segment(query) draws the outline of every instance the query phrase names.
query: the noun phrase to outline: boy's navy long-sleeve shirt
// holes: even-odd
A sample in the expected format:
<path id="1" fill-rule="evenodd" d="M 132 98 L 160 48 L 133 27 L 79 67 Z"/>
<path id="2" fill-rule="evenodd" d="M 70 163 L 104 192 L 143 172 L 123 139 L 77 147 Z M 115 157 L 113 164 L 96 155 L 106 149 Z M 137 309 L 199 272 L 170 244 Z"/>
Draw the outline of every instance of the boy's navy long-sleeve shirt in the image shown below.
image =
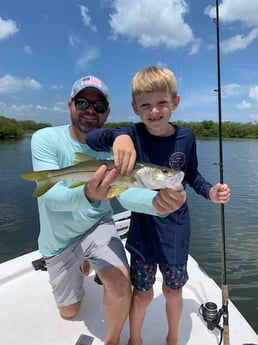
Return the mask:
<path id="1" fill-rule="evenodd" d="M 155 136 L 149 133 L 143 123 L 138 123 L 115 129 L 105 128 L 94 130 L 87 134 L 86 142 L 92 148 L 97 151 L 110 150 L 111 147 L 116 137 L 122 134 L 126 134 L 130 135 L 134 143 L 137 155 L 137 162 L 149 162 L 163 166 L 184 171 L 185 177 L 183 182 L 184 186 L 188 184 L 199 194 L 209 199 L 209 192 L 212 185 L 204 179 L 198 170 L 198 163 L 196 151 L 196 139 L 194 133 L 190 130 L 186 128 L 175 126 L 175 133 L 166 137 Z M 126 247 L 131 254 L 143 260 L 147 263 L 155 263 L 186 264 L 188 255 L 191 228 L 189 211 L 187 201 L 180 209 L 164 217 L 159 217 L 136 212 L 132 212 L 130 227 L 127 240 Z"/>

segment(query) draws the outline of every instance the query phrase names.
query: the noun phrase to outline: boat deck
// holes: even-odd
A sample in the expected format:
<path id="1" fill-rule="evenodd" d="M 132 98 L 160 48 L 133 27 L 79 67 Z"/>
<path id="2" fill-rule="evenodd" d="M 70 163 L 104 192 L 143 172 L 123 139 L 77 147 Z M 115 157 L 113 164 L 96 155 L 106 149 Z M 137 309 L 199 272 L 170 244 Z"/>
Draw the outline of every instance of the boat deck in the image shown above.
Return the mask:
<path id="1" fill-rule="evenodd" d="M 81 334 L 94 337 L 92 344 L 97 345 L 103 344 L 106 325 L 102 303 L 103 287 L 95 283 L 93 274 L 85 278 L 85 288 L 86 294 L 79 314 L 73 320 L 65 320 L 59 316 L 48 281 L 48 273 L 41 271 L 36 271 L 32 268 L 31 261 L 40 258 L 40 252 L 36 251 L 6 262 L 0 265 L 0 303 L 1 307 L 0 320 L 1 327 L 0 338 L 0 344 L 39 345 L 90 345 L 91 342 L 82 343 L 78 341 Z M 220 330 L 209 331 L 199 313 L 200 304 L 210 301 L 214 302 L 221 308 L 221 290 L 199 267 L 197 263 L 193 258 L 189 256 L 189 270 L 190 278 L 184 289 L 184 307 L 180 339 L 180 345 L 195 345 L 199 344 L 212 345 L 219 344 L 220 336 Z M 145 345 L 165 345 L 166 330 L 166 321 L 164 303 L 164 298 L 161 291 L 162 279 L 159 275 L 155 287 L 155 298 L 148 309 L 143 328 L 143 340 Z M 258 344 L 258 336 L 230 301 L 229 305 L 230 327 L 230 345 Z M 121 338 L 121 345 L 126 345 L 128 338 L 128 323 L 126 323 Z"/>

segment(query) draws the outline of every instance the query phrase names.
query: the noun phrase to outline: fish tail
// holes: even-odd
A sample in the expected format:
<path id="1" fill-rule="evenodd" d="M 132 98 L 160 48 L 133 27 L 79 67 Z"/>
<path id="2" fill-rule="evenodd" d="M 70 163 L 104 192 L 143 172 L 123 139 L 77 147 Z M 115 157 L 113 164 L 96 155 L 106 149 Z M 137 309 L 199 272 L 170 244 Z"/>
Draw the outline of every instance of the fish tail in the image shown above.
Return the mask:
<path id="1" fill-rule="evenodd" d="M 50 171 L 45 170 L 43 171 L 38 171 L 26 172 L 22 174 L 21 173 L 21 178 L 22 178 L 29 181 L 37 181 L 37 185 L 33 193 L 33 196 L 38 197 L 42 195 L 48 191 L 56 182 L 51 182 L 48 176 L 48 172 Z"/>

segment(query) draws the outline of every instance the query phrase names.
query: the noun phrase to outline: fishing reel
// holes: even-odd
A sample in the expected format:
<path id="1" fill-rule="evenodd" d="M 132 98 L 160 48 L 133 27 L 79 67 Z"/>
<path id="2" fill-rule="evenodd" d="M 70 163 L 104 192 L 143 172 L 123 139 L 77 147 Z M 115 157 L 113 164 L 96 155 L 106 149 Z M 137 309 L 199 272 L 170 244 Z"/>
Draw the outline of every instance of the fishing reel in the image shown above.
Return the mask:
<path id="1" fill-rule="evenodd" d="M 201 305 L 199 311 L 203 319 L 207 324 L 207 328 L 210 330 L 214 330 L 216 327 L 220 329 L 222 328 L 219 326 L 220 320 L 224 312 L 222 307 L 220 310 L 217 310 L 217 305 L 213 302 L 208 302 L 206 303 Z"/>

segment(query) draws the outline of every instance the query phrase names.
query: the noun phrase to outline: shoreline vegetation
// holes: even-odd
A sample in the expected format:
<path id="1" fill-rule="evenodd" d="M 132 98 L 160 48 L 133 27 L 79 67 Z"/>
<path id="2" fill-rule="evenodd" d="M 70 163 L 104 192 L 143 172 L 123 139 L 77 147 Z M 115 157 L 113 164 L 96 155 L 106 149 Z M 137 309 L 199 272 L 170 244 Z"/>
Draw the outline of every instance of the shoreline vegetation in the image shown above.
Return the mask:
<path id="1" fill-rule="evenodd" d="M 21 139 L 29 132 L 33 132 L 39 129 L 47 127 L 52 127 L 51 123 L 37 123 L 31 120 L 24 120 L 20 121 L 2 116 L 0 116 L 0 140 L 11 139 L 17 140 Z M 243 138 L 254 139 L 258 138 L 258 123 L 242 123 L 225 121 L 222 126 L 223 136 L 225 138 Z M 215 138 L 219 136 L 219 123 L 209 120 L 199 122 L 189 122 L 179 121 L 173 122 L 173 124 L 191 129 L 195 134 L 197 138 Z M 104 127 L 118 128 L 125 125 L 131 124 L 132 122 L 109 122 L 104 125 Z"/>
<path id="2" fill-rule="evenodd" d="M 48 123 L 37 123 L 33 121 L 29 120 L 20 121 L 2 116 L 0 116 L 0 140 L 11 139 L 17 140 L 22 139 L 25 135 L 29 131 L 33 132 L 39 129 L 47 127 L 51 127 L 52 125 Z"/>

